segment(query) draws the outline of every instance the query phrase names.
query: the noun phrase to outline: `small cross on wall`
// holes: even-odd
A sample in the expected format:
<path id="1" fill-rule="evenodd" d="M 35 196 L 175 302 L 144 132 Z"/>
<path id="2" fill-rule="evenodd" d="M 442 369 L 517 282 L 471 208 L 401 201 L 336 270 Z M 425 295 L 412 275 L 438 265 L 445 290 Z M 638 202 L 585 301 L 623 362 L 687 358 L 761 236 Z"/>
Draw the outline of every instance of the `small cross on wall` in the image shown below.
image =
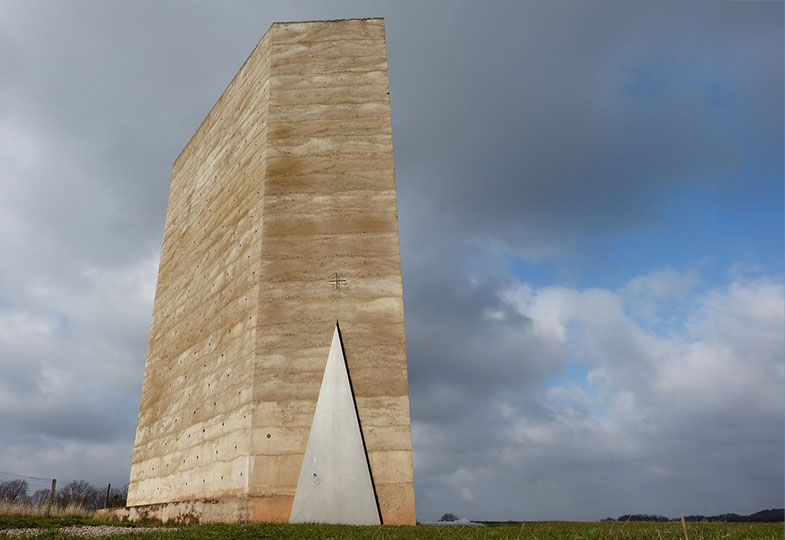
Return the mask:
<path id="1" fill-rule="evenodd" d="M 334 274 L 332 279 L 328 280 L 328 283 L 332 283 L 337 292 L 340 292 L 341 288 L 342 285 L 346 285 L 347 281 L 345 279 L 341 279 L 338 273 L 334 273 Z"/>

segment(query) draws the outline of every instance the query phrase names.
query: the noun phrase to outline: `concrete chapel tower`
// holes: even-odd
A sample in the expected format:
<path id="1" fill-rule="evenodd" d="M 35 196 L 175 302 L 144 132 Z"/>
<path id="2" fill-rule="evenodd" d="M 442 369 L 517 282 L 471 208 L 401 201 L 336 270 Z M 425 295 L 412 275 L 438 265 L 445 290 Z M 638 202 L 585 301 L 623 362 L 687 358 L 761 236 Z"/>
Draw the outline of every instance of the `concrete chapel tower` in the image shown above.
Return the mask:
<path id="1" fill-rule="evenodd" d="M 128 494 L 130 516 L 150 515 L 164 519 L 363 522 L 393 524 L 415 524 L 411 438 L 397 212 L 384 23 L 382 19 L 273 23 L 174 163 Z M 336 492 L 362 495 L 363 510 L 352 510 L 353 499 L 334 501 Z M 342 486 L 348 477 L 357 478 L 357 489 Z M 328 508 L 326 514 L 310 514 L 315 506 Z"/>

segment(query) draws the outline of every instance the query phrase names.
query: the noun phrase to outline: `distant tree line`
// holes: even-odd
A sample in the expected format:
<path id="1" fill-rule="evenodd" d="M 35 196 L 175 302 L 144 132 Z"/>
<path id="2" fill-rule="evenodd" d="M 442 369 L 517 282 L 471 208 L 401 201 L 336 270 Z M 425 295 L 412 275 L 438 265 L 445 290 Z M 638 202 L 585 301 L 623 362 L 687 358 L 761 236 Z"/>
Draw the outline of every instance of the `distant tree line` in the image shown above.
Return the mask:
<path id="1" fill-rule="evenodd" d="M 77 480 L 70 483 L 56 490 L 54 503 L 59 506 L 66 507 L 72 504 L 91 510 L 103 508 L 106 495 L 106 489 L 99 489 L 90 483 L 83 480 Z M 19 479 L 0 482 L 0 501 L 15 504 L 27 504 L 35 506 L 42 506 L 49 503 L 51 489 L 38 489 L 28 496 L 28 484 L 26 480 Z M 125 506 L 127 497 L 127 485 L 120 488 L 111 488 L 106 506 L 111 507 Z"/>
<path id="2" fill-rule="evenodd" d="M 624 522 L 628 521 L 663 522 L 676 521 L 666 517 L 660 515 L 638 514 L 627 514 L 620 516 L 615 520 L 609 517 L 601 521 L 620 521 Z"/>
<path id="3" fill-rule="evenodd" d="M 785 508 L 764 510 L 748 515 L 742 515 L 730 513 L 711 516 L 697 515 L 684 516 L 685 520 L 691 522 L 756 522 L 781 522 L 785 521 Z M 678 521 L 682 518 L 668 518 L 660 515 L 638 514 L 625 514 L 615 519 L 608 517 L 601 521 L 636 521 L 659 522 Z"/>

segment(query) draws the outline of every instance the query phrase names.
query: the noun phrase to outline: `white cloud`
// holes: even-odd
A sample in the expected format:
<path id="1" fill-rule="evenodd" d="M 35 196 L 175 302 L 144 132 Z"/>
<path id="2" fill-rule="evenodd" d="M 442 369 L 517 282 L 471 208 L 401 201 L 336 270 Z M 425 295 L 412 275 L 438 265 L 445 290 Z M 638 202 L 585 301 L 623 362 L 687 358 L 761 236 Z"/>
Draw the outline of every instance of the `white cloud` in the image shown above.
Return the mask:
<path id="1" fill-rule="evenodd" d="M 785 296 L 780 278 L 739 279 L 720 287 L 698 291 L 699 275 L 665 270 L 635 278 L 618 290 L 535 287 L 520 282 L 507 288 L 500 297 L 531 324 L 518 328 L 505 326 L 522 343 L 549 349 L 565 368 L 564 376 L 549 385 L 543 377 L 515 395 L 501 389 L 481 410 L 461 409 L 485 443 L 484 450 L 465 450 L 466 424 L 441 425 L 437 422 L 417 423 L 415 432 L 418 478 L 433 476 L 424 491 L 430 505 L 451 490 L 471 490 L 474 506 L 461 506 L 460 498 L 453 498 L 458 513 L 470 507 L 479 515 L 509 516 L 514 508 L 495 497 L 496 507 L 483 507 L 483 495 L 494 490 L 516 492 L 511 479 L 526 493 L 527 511 L 539 516 L 591 519 L 628 512 L 653 512 L 673 516 L 683 512 L 753 512 L 775 501 L 782 473 L 784 356 Z M 688 307 L 684 317 L 664 335 L 624 309 L 643 297 L 668 300 L 647 303 L 655 318 L 675 300 Z M 605 488 L 604 497 L 583 503 L 583 511 L 569 517 L 554 511 L 552 498 L 564 498 L 571 489 L 594 489 Z M 718 496 L 712 486 L 732 476 L 736 493 Z M 658 487 L 667 480 L 680 495 L 674 498 Z M 637 499 L 626 487 L 626 480 L 648 496 Z M 450 448 L 454 454 L 439 460 L 430 453 Z M 768 475 L 776 480 L 766 483 L 743 479 Z M 718 504 L 736 501 L 733 509 Z M 489 423 L 494 416 L 505 421 Z"/>
<path id="2" fill-rule="evenodd" d="M 700 278 L 697 270 L 692 269 L 684 272 L 678 272 L 670 267 L 649 272 L 645 275 L 633 278 L 623 287 L 620 293 L 624 300 L 626 309 L 640 321 L 652 326 L 663 322 L 663 312 L 670 316 L 673 308 L 683 308 L 685 299 L 689 297 L 700 283 Z"/>

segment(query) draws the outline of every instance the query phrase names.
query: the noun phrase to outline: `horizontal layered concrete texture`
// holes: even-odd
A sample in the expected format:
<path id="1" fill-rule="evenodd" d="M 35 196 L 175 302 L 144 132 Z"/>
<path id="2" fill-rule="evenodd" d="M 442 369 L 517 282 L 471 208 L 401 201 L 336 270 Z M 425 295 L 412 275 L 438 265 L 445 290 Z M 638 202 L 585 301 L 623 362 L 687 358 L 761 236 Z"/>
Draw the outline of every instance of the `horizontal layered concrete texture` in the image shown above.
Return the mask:
<path id="1" fill-rule="evenodd" d="M 199 519 L 226 521 L 288 521 L 336 321 L 340 321 L 343 343 L 382 521 L 391 524 L 414 524 L 415 516 L 403 306 L 384 23 L 381 19 L 273 23 L 174 163 L 127 503 L 137 515 L 152 510 L 176 517 L 175 508 L 186 508 Z"/>

